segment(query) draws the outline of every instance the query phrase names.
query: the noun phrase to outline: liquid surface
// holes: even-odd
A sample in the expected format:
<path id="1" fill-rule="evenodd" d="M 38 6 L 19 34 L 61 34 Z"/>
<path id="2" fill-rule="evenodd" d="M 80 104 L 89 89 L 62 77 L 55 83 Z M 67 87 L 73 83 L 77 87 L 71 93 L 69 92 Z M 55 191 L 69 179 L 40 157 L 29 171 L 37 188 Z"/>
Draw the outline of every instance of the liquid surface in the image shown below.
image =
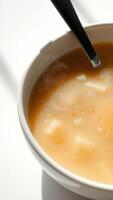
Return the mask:
<path id="1" fill-rule="evenodd" d="M 95 47 L 102 61 L 102 66 L 97 69 L 93 69 L 83 52 L 79 49 L 64 56 L 51 65 L 40 78 L 33 89 L 29 103 L 29 124 L 33 134 L 37 141 L 48 155 L 65 168 L 78 175 L 99 182 L 109 184 L 113 184 L 113 44 L 103 43 L 105 44 L 97 44 Z"/>

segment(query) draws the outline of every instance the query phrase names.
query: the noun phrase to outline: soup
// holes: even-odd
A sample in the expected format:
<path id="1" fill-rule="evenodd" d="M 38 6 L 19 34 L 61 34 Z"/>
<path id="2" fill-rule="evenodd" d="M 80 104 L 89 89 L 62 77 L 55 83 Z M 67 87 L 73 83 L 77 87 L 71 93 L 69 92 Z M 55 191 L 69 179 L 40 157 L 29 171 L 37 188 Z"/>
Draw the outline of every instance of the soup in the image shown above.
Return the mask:
<path id="1" fill-rule="evenodd" d="M 100 43 L 95 45 L 95 48 L 102 61 L 101 67 L 94 69 L 89 62 L 81 49 L 74 50 L 63 56 L 50 65 L 37 81 L 33 89 L 29 100 L 28 117 L 29 123 L 32 133 L 36 140 L 47 154 L 63 167 L 76 174 L 85 178 L 95 181 L 108 184 L 113 184 L 113 43 Z"/>

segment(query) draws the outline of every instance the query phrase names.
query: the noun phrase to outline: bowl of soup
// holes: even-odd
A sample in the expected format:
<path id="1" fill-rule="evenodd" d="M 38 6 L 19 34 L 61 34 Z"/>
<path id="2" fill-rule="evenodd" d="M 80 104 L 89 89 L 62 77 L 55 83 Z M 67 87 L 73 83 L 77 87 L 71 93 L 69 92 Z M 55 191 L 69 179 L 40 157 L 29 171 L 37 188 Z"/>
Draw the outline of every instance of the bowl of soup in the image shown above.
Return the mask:
<path id="1" fill-rule="evenodd" d="M 79 43 L 71 31 L 67 33 L 67 34 L 56 40 L 51 42 L 42 49 L 37 57 L 28 69 L 23 79 L 19 92 L 18 109 L 20 121 L 25 137 L 34 155 L 41 164 L 46 172 L 59 183 L 63 186 L 80 195 L 93 199 L 100 200 L 113 199 L 113 24 L 104 24 L 86 27 L 86 31 L 90 38 L 96 50 L 102 61 L 102 65 L 97 68 L 93 68 L 83 51 Z"/>

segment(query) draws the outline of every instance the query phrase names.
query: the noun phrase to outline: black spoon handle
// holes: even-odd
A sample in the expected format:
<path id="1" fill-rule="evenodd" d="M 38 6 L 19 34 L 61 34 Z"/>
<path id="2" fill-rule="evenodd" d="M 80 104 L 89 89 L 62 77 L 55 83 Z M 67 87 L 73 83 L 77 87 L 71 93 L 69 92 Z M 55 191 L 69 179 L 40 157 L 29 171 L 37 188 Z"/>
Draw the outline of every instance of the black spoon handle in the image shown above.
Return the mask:
<path id="1" fill-rule="evenodd" d="M 70 28 L 75 34 L 82 46 L 85 52 L 92 63 L 94 67 L 98 66 L 100 65 L 100 61 L 98 57 L 97 55 L 96 57 L 96 53 L 86 33 L 81 23 L 73 6 L 70 0 L 51 0 L 54 5 L 61 15 Z"/>

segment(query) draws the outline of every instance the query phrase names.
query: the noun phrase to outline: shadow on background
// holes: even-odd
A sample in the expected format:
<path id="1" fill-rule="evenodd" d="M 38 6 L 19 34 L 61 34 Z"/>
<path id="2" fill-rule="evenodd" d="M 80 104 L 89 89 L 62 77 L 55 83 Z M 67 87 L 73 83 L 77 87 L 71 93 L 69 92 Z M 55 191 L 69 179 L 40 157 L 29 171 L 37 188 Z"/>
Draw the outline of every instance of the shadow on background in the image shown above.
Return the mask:
<path id="1" fill-rule="evenodd" d="M 81 14 L 84 19 L 86 23 L 96 23 L 94 22 L 99 21 L 94 17 L 93 17 L 92 13 L 89 11 L 91 10 L 89 10 L 85 7 L 84 3 L 81 2 L 83 1 L 73 0 L 72 1 L 73 5 L 76 11 L 77 10 L 78 10 L 80 14 Z"/>
<path id="2" fill-rule="evenodd" d="M 10 70 L 10 68 L 5 62 L 1 55 L 0 56 L 0 78 L 2 78 L 5 82 L 6 83 L 8 88 L 12 94 L 13 97 L 16 98 L 17 92 L 17 82 L 15 78 L 14 76 L 13 78 L 13 75 Z"/>
<path id="3" fill-rule="evenodd" d="M 75 194 L 72 192 L 66 189 L 61 186 L 50 177 L 43 171 L 42 176 L 42 200 L 88 200 L 88 199 Z"/>

